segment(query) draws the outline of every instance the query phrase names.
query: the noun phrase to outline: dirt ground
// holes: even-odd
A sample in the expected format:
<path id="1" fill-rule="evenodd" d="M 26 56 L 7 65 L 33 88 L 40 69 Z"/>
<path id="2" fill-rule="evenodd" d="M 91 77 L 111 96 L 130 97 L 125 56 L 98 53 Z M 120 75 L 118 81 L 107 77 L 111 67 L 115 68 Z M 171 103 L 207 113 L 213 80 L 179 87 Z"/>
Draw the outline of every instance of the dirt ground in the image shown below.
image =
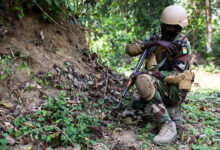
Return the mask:
<path id="1" fill-rule="evenodd" d="M 0 55 L 23 55 L 22 58 L 15 57 L 15 59 L 12 67 L 16 68 L 21 61 L 26 61 L 31 71 L 37 73 L 53 73 L 57 72 L 57 68 L 62 67 L 66 63 L 71 63 L 72 67 L 72 71 L 80 75 L 86 75 L 90 73 L 94 72 L 94 68 L 93 63 L 85 62 L 84 57 L 82 57 L 82 53 L 87 49 L 85 37 L 84 32 L 77 26 L 68 22 L 65 26 L 67 30 L 65 31 L 54 25 L 48 24 L 41 22 L 39 16 L 35 14 L 30 14 L 31 17 L 27 16 L 23 18 L 20 22 L 10 28 L 9 33 L 1 42 Z M 4 102 L 9 101 L 8 97 L 10 92 L 20 86 L 28 84 L 29 78 L 27 73 L 24 69 L 20 71 L 14 72 L 13 71 L 10 80 L 1 82 L 0 85 L 0 93 L 4 93 L 1 99 Z M 24 98 L 36 97 L 39 93 L 35 92 L 27 93 L 24 94 Z M 63 78 L 62 78 L 64 83 L 69 82 Z M 6 103 L 10 106 L 13 102 Z M 39 101 L 36 98 L 35 102 Z"/>

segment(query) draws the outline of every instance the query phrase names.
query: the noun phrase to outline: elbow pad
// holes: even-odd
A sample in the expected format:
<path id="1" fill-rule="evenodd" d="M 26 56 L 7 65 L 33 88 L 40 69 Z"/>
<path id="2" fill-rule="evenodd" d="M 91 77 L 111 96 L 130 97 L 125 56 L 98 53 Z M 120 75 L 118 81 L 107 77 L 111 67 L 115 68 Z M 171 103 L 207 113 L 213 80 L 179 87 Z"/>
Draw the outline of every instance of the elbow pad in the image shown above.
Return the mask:
<path id="1" fill-rule="evenodd" d="M 137 44 L 139 43 L 134 42 L 136 43 L 128 44 L 126 45 L 125 52 L 130 56 L 136 56 L 142 53 L 142 51 L 140 47 L 141 46 Z"/>

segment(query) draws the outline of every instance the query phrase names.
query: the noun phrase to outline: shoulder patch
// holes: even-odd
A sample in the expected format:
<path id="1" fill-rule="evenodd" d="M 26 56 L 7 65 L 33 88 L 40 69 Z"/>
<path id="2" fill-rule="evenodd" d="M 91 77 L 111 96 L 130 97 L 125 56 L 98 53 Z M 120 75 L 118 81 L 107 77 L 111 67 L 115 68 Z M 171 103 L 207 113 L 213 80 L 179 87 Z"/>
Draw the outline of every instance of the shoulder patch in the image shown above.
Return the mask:
<path id="1" fill-rule="evenodd" d="M 182 47 L 182 51 L 183 55 L 189 54 L 188 53 L 187 46 L 183 45 Z"/>

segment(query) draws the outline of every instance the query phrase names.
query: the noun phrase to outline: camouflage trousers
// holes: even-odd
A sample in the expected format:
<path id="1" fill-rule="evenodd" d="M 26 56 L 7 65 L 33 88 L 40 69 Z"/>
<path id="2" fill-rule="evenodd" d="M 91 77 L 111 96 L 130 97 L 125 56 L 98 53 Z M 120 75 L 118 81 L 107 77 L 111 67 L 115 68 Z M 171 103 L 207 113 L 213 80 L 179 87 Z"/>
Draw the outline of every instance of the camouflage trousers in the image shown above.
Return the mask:
<path id="1" fill-rule="evenodd" d="M 168 120 L 172 119 L 169 114 L 167 110 L 167 108 L 176 106 L 181 105 L 181 104 L 185 98 L 187 93 L 186 91 L 182 91 L 178 89 L 178 86 L 164 83 L 164 82 L 159 79 L 152 77 L 152 80 L 155 88 L 155 92 L 154 97 L 149 101 L 144 100 L 146 99 L 140 98 L 140 99 L 133 102 L 131 104 L 124 108 L 121 115 L 121 119 L 125 121 L 124 123 L 132 124 L 137 122 L 142 121 L 146 122 L 152 119 L 155 119 L 162 123 Z"/>

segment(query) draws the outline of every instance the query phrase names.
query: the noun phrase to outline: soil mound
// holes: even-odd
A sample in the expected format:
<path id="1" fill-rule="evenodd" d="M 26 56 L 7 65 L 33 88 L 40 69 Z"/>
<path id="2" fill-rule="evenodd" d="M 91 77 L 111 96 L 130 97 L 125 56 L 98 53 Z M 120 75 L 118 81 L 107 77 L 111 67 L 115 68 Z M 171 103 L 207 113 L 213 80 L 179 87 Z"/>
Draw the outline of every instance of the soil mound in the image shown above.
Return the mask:
<path id="1" fill-rule="evenodd" d="M 80 74 L 87 74 L 93 72 L 93 69 L 86 64 L 82 59 L 82 53 L 86 48 L 87 50 L 85 35 L 81 28 L 69 22 L 65 23 L 66 31 L 55 25 L 41 22 L 38 15 L 32 14 L 33 15 L 26 16 L 12 28 L 10 30 L 10 34 L 4 38 L 1 43 L 1 48 L 0 52 L 5 53 L 7 48 L 8 53 L 15 48 L 21 52 L 25 56 L 31 56 L 32 59 L 31 68 L 34 71 L 48 71 L 52 68 L 53 64 L 60 66 L 62 66 L 65 61 L 73 62 L 76 70 Z"/>
<path id="2" fill-rule="evenodd" d="M 75 77 L 84 77 L 89 74 L 98 73 L 98 69 L 102 70 L 103 69 L 102 65 L 97 62 L 97 54 L 88 52 L 88 47 L 86 43 L 85 35 L 83 29 L 78 26 L 74 24 L 69 22 L 65 23 L 64 27 L 66 28 L 66 31 L 57 26 L 52 24 L 48 24 L 41 21 L 39 16 L 35 14 L 30 15 L 25 17 L 8 31 L 4 38 L 1 41 L 0 52 L 1 56 L 5 55 L 9 55 L 15 58 L 10 67 L 14 69 L 11 76 L 7 81 L 7 83 L 1 82 L 0 85 L 0 93 L 6 93 L 7 89 L 4 85 L 8 84 L 14 86 L 19 85 L 21 86 L 27 84 L 30 79 L 29 79 L 27 71 L 24 69 L 20 71 L 15 71 L 16 67 L 23 61 L 26 61 L 31 71 L 39 76 L 49 73 L 56 74 L 58 73 L 61 78 L 61 82 L 66 86 L 70 83 L 68 80 L 72 80 L 75 82 L 71 85 L 76 85 L 83 86 L 82 83 L 77 81 Z M 4 100 L 7 94 L 3 94 L 2 99 Z M 88 82 L 91 84 L 98 84 L 96 83 Z"/>

